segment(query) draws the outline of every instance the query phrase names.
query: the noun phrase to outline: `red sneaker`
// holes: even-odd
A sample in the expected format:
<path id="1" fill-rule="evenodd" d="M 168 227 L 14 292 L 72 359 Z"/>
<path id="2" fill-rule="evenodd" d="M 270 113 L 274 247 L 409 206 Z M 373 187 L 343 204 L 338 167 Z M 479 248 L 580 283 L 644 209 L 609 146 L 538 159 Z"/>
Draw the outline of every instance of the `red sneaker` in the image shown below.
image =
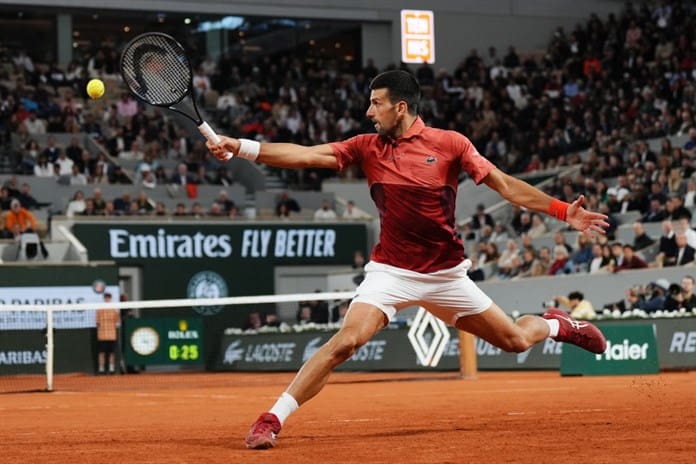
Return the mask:
<path id="1" fill-rule="evenodd" d="M 274 413 L 267 412 L 260 415 L 249 431 L 245 440 L 247 448 L 256 449 L 266 449 L 274 447 L 276 443 L 276 437 L 282 428 L 279 419 Z"/>
<path id="2" fill-rule="evenodd" d="M 585 321 L 579 321 L 573 318 L 565 311 L 555 308 L 550 308 L 541 316 L 547 319 L 554 319 L 559 321 L 559 331 L 557 336 L 552 338 L 557 341 L 566 342 L 572 344 L 596 354 L 602 354 L 606 350 L 607 344 L 605 337 L 599 329 L 592 323 Z"/>

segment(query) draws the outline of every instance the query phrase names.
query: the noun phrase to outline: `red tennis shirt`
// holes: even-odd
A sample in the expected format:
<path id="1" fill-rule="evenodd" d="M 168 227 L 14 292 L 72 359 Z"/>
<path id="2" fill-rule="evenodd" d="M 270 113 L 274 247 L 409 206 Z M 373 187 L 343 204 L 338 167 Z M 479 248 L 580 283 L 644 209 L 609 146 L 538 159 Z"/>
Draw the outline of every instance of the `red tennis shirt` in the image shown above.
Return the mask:
<path id="1" fill-rule="evenodd" d="M 359 135 L 344 141 L 331 144 L 341 170 L 352 164 L 359 164 L 367 178 L 372 198 L 379 212 L 381 228 L 379 242 L 372 251 L 371 260 L 385 264 L 422 273 L 430 273 L 455 266 L 463 260 L 463 244 L 455 229 L 455 203 L 460 171 L 465 171 L 478 185 L 495 166 L 481 155 L 467 138 L 458 132 L 427 127 L 419 117 L 402 138 L 391 140 L 372 133 Z"/>

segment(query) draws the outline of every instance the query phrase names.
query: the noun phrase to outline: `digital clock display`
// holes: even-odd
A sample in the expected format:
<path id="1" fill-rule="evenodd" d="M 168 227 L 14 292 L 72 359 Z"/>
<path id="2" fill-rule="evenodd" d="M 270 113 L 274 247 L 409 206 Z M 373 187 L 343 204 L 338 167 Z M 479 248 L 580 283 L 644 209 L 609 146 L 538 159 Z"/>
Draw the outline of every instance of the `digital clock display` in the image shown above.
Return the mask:
<path id="1" fill-rule="evenodd" d="M 169 359 L 172 361 L 196 361 L 199 359 L 200 355 L 199 345 L 195 344 L 173 345 L 175 344 L 169 346 L 168 353 L 169 351 Z"/>
<path id="2" fill-rule="evenodd" d="M 125 321 L 126 336 L 128 341 L 125 352 L 126 362 L 133 365 L 200 364 L 204 363 L 203 338 L 203 326 L 201 318 L 197 317 L 190 318 L 151 318 L 129 319 Z"/>

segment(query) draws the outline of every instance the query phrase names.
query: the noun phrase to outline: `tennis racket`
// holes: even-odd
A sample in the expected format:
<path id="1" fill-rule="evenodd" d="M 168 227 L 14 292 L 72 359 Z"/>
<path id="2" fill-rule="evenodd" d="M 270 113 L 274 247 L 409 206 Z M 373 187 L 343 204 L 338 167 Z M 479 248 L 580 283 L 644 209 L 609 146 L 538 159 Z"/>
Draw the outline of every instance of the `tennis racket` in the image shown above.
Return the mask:
<path id="1" fill-rule="evenodd" d="M 170 109 L 188 118 L 196 124 L 200 132 L 206 139 L 215 144 L 219 143 L 220 139 L 207 122 L 203 122 L 193 96 L 193 77 L 192 68 L 182 45 L 171 36 L 163 33 L 152 32 L 142 34 L 131 40 L 126 46 L 121 55 L 120 68 L 126 86 L 139 99 L 149 104 Z M 233 157 L 233 153 L 226 153 L 226 161 Z"/>

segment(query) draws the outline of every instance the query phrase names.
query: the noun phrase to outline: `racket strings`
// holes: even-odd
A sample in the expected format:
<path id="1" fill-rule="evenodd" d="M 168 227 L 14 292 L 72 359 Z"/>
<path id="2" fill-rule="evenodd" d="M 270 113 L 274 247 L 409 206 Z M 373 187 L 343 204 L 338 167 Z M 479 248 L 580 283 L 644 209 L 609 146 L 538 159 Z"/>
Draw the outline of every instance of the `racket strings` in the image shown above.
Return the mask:
<path id="1" fill-rule="evenodd" d="M 123 69 L 127 84 L 134 93 L 142 99 L 156 105 L 169 105 L 179 102 L 188 92 L 191 79 L 191 70 L 183 49 L 176 41 L 165 36 L 157 35 L 148 35 L 130 44 L 123 57 Z"/>

